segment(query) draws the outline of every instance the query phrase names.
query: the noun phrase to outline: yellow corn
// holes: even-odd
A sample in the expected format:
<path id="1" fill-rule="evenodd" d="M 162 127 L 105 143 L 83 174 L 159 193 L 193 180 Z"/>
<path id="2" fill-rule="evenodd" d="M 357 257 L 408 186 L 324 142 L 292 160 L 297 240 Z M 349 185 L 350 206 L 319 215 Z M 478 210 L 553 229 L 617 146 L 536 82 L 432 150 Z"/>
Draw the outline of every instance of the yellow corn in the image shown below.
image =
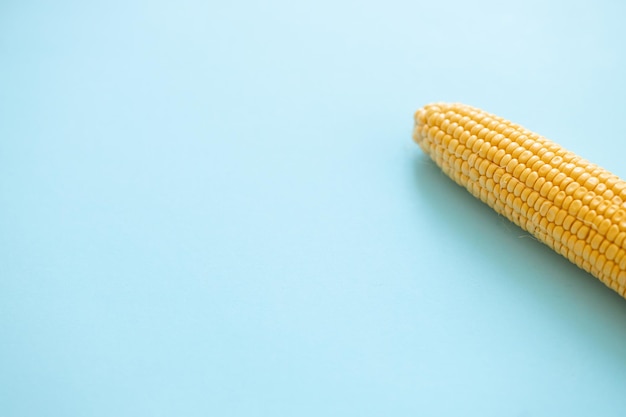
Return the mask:
<path id="1" fill-rule="evenodd" d="M 626 290 L 626 181 L 570 152 L 543 137 L 504 119 L 463 104 L 436 103 L 421 108 L 415 114 L 414 140 L 442 169 L 447 175 L 484 202 L 581 268 L 589 272 L 625 298 Z"/>

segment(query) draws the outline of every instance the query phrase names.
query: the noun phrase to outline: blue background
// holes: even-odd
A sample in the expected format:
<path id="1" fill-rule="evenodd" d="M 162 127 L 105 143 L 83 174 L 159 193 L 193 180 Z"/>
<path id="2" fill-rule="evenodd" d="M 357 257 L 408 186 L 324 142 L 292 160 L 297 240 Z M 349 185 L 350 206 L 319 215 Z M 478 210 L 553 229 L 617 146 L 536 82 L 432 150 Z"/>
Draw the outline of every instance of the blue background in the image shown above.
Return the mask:
<path id="1" fill-rule="evenodd" d="M 409 416 L 421 415 L 550 416 L 623 415 L 626 380 L 626 301 L 492 211 L 441 174 L 410 139 L 415 109 L 431 101 L 460 101 L 486 109 L 535 130 L 621 176 L 626 176 L 623 126 L 626 89 L 625 7 L 616 1 L 558 2 L 260 1 L 3 1 L 0 8 L 0 408 L 1 416 Z"/>

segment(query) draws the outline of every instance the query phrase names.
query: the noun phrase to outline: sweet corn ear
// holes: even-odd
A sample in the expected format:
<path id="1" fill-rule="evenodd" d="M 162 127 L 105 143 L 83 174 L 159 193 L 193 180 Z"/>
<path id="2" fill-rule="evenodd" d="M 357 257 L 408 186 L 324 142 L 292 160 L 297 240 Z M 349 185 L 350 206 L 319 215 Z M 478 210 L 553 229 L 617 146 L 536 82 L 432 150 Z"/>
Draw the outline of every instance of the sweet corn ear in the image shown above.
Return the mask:
<path id="1" fill-rule="evenodd" d="M 430 156 L 447 175 L 495 210 L 580 267 L 593 275 L 624 297 L 626 292 L 626 181 L 570 152 L 543 137 L 507 120 L 463 104 L 434 103 L 419 109 L 415 114 L 414 139 L 424 152 Z"/>

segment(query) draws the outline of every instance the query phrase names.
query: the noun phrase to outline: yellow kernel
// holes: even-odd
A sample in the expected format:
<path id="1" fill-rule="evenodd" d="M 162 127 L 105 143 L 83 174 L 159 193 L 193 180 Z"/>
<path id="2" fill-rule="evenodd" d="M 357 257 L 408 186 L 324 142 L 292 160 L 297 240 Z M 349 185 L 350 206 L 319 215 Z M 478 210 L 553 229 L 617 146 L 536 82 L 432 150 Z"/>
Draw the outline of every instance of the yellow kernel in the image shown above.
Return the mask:
<path id="1" fill-rule="evenodd" d="M 536 191 L 532 191 L 529 195 L 527 200 L 527 204 L 532 207 L 535 203 L 539 195 Z"/>
<path id="2" fill-rule="evenodd" d="M 557 214 L 559 211 L 558 207 L 552 205 L 549 209 L 546 214 L 546 218 L 551 222 L 554 222 Z"/>
<path id="3" fill-rule="evenodd" d="M 547 193 L 547 198 L 551 200 L 552 201 L 554 201 L 557 195 L 560 191 L 559 187 L 554 185 L 551 186 Z"/>
<path id="4" fill-rule="evenodd" d="M 498 146 L 500 149 L 504 150 L 509 146 L 507 145 L 511 144 L 511 140 L 505 137 L 506 138 L 502 139 L 498 145 Z"/>
<path id="5" fill-rule="evenodd" d="M 560 186 L 562 181 L 566 178 L 568 177 L 560 171 L 552 180 L 553 183 Z"/>
<path id="6" fill-rule="evenodd" d="M 511 135 L 516 131 L 514 129 L 510 127 L 506 127 L 501 133 L 507 137 Z"/>
<path id="7" fill-rule="evenodd" d="M 553 230 L 554 238 L 559 241 L 560 241 L 564 233 L 564 229 L 560 226 L 556 226 Z"/>
<path id="8" fill-rule="evenodd" d="M 478 153 L 478 151 L 484 143 L 485 143 L 483 139 L 479 137 L 476 141 L 474 141 L 473 145 L 471 148 L 474 153 Z"/>
<path id="9" fill-rule="evenodd" d="M 512 207 L 514 203 L 515 196 L 512 193 L 508 193 L 506 197 L 506 202 L 509 207 Z"/>
<path id="10" fill-rule="evenodd" d="M 526 183 L 526 181 L 528 177 L 532 171 L 532 169 L 527 167 L 528 168 L 524 168 L 524 170 L 520 173 L 518 177 L 520 180 L 521 181 Z M 518 165 L 521 166 L 521 165 L 522 164 Z"/>
<path id="11" fill-rule="evenodd" d="M 564 172 L 568 177 L 572 177 L 572 170 L 577 167 L 572 163 L 568 163 L 561 167 L 562 172 Z"/>
<path id="12" fill-rule="evenodd" d="M 551 167 L 549 164 L 545 163 L 537 170 L 539 176 L 542 177 L 546 177 L 546 175 L 550 172 L 551 168 Z"/>
<path id="13" fill-rule="evenodd" d="M 565 210 L 561 209 L 556 213 L 554 221 L 556 225 L 562 225 L 566 216 L 567 216 L 567 212 Z"/>
<path id="14" fill-rule="evenodd" d="M 616 181 L 612 188 L 616 191 L 619 192 L 624 191 L 622 190 L 626 189 L 626 182 L 621 181 L 617 180 L 619 181 Z"/>
<path id="15" fill-rule="evenodd" d="M 512 158 L 519 159 L 519 157 L 525 150 L 523 147 L 519 146 L 518 146 L 513 150 L 511 152 Z"/>
<path id="16" fill-rule="evenodd" d="M 476 136 L 484 127 L 482 124 L 478 123 L 471 127 L 470 132 L 473 136 Z"/>
<path id="17" fill-rule="evenodd" d="M 582 174 L 575 178 L 576 182 L 577 182 L 580 184 L 584 184 L 591 176 L 591 174 L 587 172 L 583 172 Z"/>
<path id="18" fill-rule="evenodd" d="M 570 174 L 570 176 L 576 180 L 580 175 L 584 173 L 584 168 L 575 166 L 572 170 Z"/>
<path id="19" fill-rule="evenodd" d="M 572 197 L 568 195 L 563 200 L 561 208 L 562 206 L 562 208 L 567 210 L 573 201 L 574 201 Z"/>
<path id="20" fill-rule="evenodd" d="M 605 200 L 607 204 L 606 203 L 606 207 L 603 211 L 604 216 L 608 218 L 612 218 L 619 209 L 620 206 L 615 204 L 613 200 L 607 201 L 609 200 Z"/>
<path id="21" fill-rule="evenodd" d="M 598 249 L 603 240 L 603 236 L 599 233 L 598 233 L 591 239 L 590 244 L 593 249 L 596 250 Z"/>
<path id="22" fill-rule="evenodd" d="M 522 143 L 526 138 L 521 134 L 523 133 L 519 131 L 521 130 L 516 130 L 514 129 L 508 136 L 510 139 L 515 141 L 519 143 Z"/>
<path id="23" fill-rule="evenodd" d="M 464 144 L 468 143 L 467 142 L 467 141 L 471 135 L 469 131 L 467 130 L 463 130 L 463 131 L 458 137 L 459 141 Z"/>
<path id="24" fill-rule="evenodd" d="M 513 173 L 518 164 L 518 162 L 516 159 L 512 159 L 507 163 L 506 168 L 507 172 L 512 173 Z"/>
<path id="25" fill-rule="evenodd" d="M 563 190 L 567 190 L 567 187 L 571 184 L 573 183 L 578 184 L 570 177 L 567 176 L 561 180 L 559 184 L 560 188 Z M 567 193 L 570 194 L 572 193 Z"/>
<path id="26" fill-rule="evenodd" d="M 505 154 L 501 159 L 499 164 L 504 167 L 512 160 L 512 157 L 510 153 L 506 152 L 505 153 Z"/>
<path id="27" fill-rule="evenodd" d="M 567 241 L 567 245 L 568 249 L 573 250 L 577 240 L 576 236 L 573 234 L 571 234 Z"/>
<path id="28" fill-rule="evenodd" d="M 572 195 L 580 186 L 578 183 L 574 182 L 571 182 L 565 189 L 565 193 L 568 195 Z"/>
<path id="29" fill-rule="evenodd" d="M 450 123 L 444 130 L 445 130 L 447 134 L 452 135 L 456 129 L 458 127 L 459 127 L 457 123 L 453 122 L 454 123 Z"/>
<path id="30" fill-rule="evenodd" d="M 530 212 L 530 208 L 529 207 L 526 203 L 522 203 L 520 207 L 520 214 L 525 217 L 528 217 Z M 520 199 L 521 201 L 521 198 Z"/>
<path id="31" fill-rule="evenodd" d="M 605 183 L 601 183 L 597 184 L 592 190 L 594 193 L 601 195 L 606 191 L 608 190 L 608 188 Z"/>
<path id="32" fill-rule="evenodd" d="M 618 209 L 614 215 L 613 214 L 612 221 L 615 223 L 619 223 L 626 218 L 626 211 L 625 211 L 622 209 Z"/>
<path id="33" fill-rule="evenodd" d="M 589 244 L 585 244 L 583 249 L 583 253 L 582 255 L 583 259 L 584 259 L 588 260 L 591 252 L 592 250 L 591 246 Z"/>
<path id="34" fill-rule="evenodd" d="M 624 257 L 620 260 L 619 265 L 620 269 L 622 270 L 626 270 L 626 257 Z"/>
<path id="35" fill-rule="evenodd" d="M 573 234 L 576 234 L 580 228 L 583 224 L 583 223 L 576 219 L 572 224 L 570 230 Z"/>
<path id="36" fill-rule="evenodd" d="M 545 164 L 540 160 L 537 160 L 536 162 L 532 164 L 531 168 L 538 173 L 539 168 Z"/>
<path id="37" fill-rule="evenodd" d="M 611 241 L 614 241 L 617 236 L 619 232 L 619 227 L 616 225 L 611 225 L 608 230 L 606 234 L 606 238 Z M 602 216 L 597 216 L 600 217 Z"/>
<path id="38" fill-rule="evenodd" d="M 507 153 L 502 149 L 500 149 L 495 153 L 494 157 L 493 162 L 497 164 L 499 164 L 501 160 L 505 155 Z"/>
<path id="39" fill-rule="evenodd" d="M 512 141 L 505 149 L 505 151 L 513 157 L 513 152 L 520 147 L 519 146 L 517 143 L 513 142 Z"/>
<path id="40" fill-rule="evenodd" d="M 563 159 L 562 157 L 557 155 L 558 156 L 554 156 L 550 162 L 551 165 L 556 166 L 560 165 L 562 163 Z"/>
<path id="41" fill-rule="evenodd" d="M 592 192 L 586 192 L 581 199 L 582 203 L 585 205 L 591 206 L 590 205 L 594 198 L 594 196 Z"/>
<path id="42" fill-rule="evenodd" d="M 512 178 L 511 174 L 504 172 L 501 177 L 499 182 L 501 187 L 506 188 L 506 187 L 508 183 Z"/>
<path id="43" fill-rule="evenodd" d="M 518 160 L 522 163 L 526 164 L 530 157 L 533 156 L 532 152 L 528 151 L 529 150 L 524 150 L 520 155 L 518 158 Z"/>
<path id="44" fill-rule="evenodd" d="M 591 177 L 585 181 L 582 185 L 588 189 L 592 189 L 596 187 L 599 183 L 599 182 L 598 178 L 594 177 Z"/>
<path id="45" fill-rule="evenodd" d="M 533 154 L 537 155 L 538 153 L 542 148 L 542 147 L 541 143 L 537 142 L 535 142 L 529 149 Z"/>
<path id="46" fill-rule="evenodd" d="M 575 220 L 575 217 L 571 215 L 567 214 L 563 222 L 563 227 L 566 229 L 570 229 L 570 228 L 572 224 Z"/>
<path id="47" fill-rule="evenodd" d="M 610 244 L 610 242 L 605 239 L 604 238 L 600 245 L 598 250 L 602 253 L 605 253 L 607 249 Z"/>
<path id="48" fill-rule="evenodd" d="M 528 176 L 526 180 L 526 184 L 527 186 L 532 188 L 534 184 L 537 180 L 538 179 L 538 175 L 536 171 L 532 171 Z"/>
<path id="49" fill-rule="evenodd" d="M 594 223 L 594 221 L 597 217 L 597 213 L 593 210 L 589 210 L 584 216 L 583 218 L 585 223 L 588 224 Z"/>
<path id="50" fill-rule="evenodd" d="M 560 174 L 560 171 L 557 169 L 553 168 L 549 170 L 545 177 L 546 177 L 546 180 L 549 181 L 553 182 L 554 178 L 556 178 L 556 176 Z"/>
<path id="51" fill-rule="evenodd" d="M 494 131 L 495 133 L 491 139 L 490 138 L 490 142 L 492 145 L 497 147 L 499 144 L 504 138 L 504 136 L 496 131 Z"/>
<path id="52" fill-rule="evenodd" d="M 522 173 L 526 168 L 526 167 L 524 164 L 520 163 L 518 163 L 516 167 L 515 167 L 513 171 L 513 175 L 517 178 L 521 178 L 520 177 Z"/>
<path id="53" fill-rule="evenodd" d="M 530 148 L 535 142 L 534 140 L 527 137 L 526 135 L 520 134 L 520 136 L 515 140 L 519 143 L 525 148 Z"/>
<path id="54" fill-rule="evenodd" d="M 541 187 L 540 191 L 541 195 L 545 196 L 549 199 L 550 199 L 548 195 L 550 190 L 552 189 L 552 183 L 548 181 L 546 181 Z"/>
<path id="55" fill-rule="evenodd" d="M 598 255 L 599 257 L 599 252 L 596 250 L 592 250 L 589 255 L 589 261 L 591 264 L 595 264 L 597 260 Z"/>
<path id="56" fill-rule="evenodd" d="M 611 244 L 607 247 L 606 254 L 607 259 L 611 260 L 615 259 L 615 255 L 616 256 L 619 249 L 615 244 Z"/>
<path id="57" fill-rule="evenodd" d="M 482 160 L 479 165 L 478 168 L 480 175 L 485 175 L 488 167 L 489 167 L 490 163 L 486 160 Z"/>
<path id="58" fill-rule="evenodd" d="M 515 188 L 519 183 L 519 181 L 513 177 L 511 176 L 512 177 L 508 178 L 506 186 L 507 190 L 509 193 L 513 193 Z"/>
<path id="59" fill-rule="evenodd" d="M 574 253 L 578 256 L 582 257 L 583 256 L 583 252 L 585 245 L 585 241 L 583 240 L 579 240 L 575 243 L 574 248 Z"/>
<path id="60" fill-rule="evenodd" d="M 462 161 L 461 159 L 461 172 L 465 175 L 469 175 L 470 165 L 467 161 Z"/>
<path id="61" fill-rule="evenodd" d="M 532 168 L 537 161 L 540 161 L 540 158 L 536 155 L 533 154 L 525 163 L 527 166 Z"/>
<path id="62" fill-rule="evenodd" d="M 553 200 L 556 205 L 561 206 L 562 206 L 563 201 L 566 196 L 565 192 L 561 190 L 556 193 Z"/>
<path id="63" fill-rule="evenodd" d="M 574 199 L 582 200 L 582 198 L 586 195 L 587 191 L 587 189 L 581 186 L 581 187 L 576 188 L 572 194 L 571 194 Z"/>
<path id="64" fill-rule="evenodd" d="M 571 215 L 575 216 L 578 212 L 582 206 L 582 202 L 579 200 L 574 200 L 570 206 L 569 205 L 569 210 L 568 210 Z"/>
<path id="65" fill-rule="evenodd" d="M 485 158 L 486 157 L 489 150 L 490 148 L 491 150 L 491 146 L 488 142 L 484 142 L 486 143 L 483 143 L 478 152 L 479 155 L 483 158 Z"/>
<path id="66" fill-rule="evenodd" d="M 481 159 L 476 153 L 472 152 L 468 155 L 467 161 L 472 167 L 476 166 L 478 161 Z"/>
<path id="67" fill-rule="evenodd" d="M 600 212 L 604 209 L 602 207 L 606 208 L 606 204 L 607 206 L 608 204 L 604 198 L 598 195 L 594 197 L 593 197 L 589 204 L 590 208 L 598 210 L 599 213 Z"/>
<path id="68" fill-rule="evenodd" d="M 553 152 L 547 151 L 549 152 L 544 153 L 542 157 L 542 159 L 546 164 L 550 164 L 549 163 L 554 157 L 555 156 Z"/>
<path id="69" fill-rule="evenodd" d="M 478 138 L 473 134 L 467 139 L 465 145 L 468 149 L 472 149 L 474 144 Z"/>

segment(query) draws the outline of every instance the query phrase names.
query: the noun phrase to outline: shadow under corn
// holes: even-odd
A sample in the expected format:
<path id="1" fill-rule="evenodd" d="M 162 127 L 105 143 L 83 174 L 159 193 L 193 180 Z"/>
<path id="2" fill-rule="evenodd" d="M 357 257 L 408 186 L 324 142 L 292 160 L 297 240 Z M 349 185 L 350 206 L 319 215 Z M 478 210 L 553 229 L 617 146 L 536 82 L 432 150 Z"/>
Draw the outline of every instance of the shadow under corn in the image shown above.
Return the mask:
<path id="1" fill-rule="evenodd" d="M 461 245 L 466 245 L 478 266 L 473 265 L 473 270 L 485 268 L 485 273 L 478 277 L 483 287 L 499 286 L 498 294 L 505 293 L 513 303 L 522 303 L 545 315 L 547 320 L 556 320 L 559 326 L 570 327 L 570 334 L 580 335 L 581 340 L 594 340 L 622 358 L 626 353 L 626 301 L 591 275 L 579 268 L 474 197 L 469 192 L 449 178 L 425 155 L 421 154 L 415 156 L 414 167 L 415 192 L 420 194 L 420 198 L 428 202 L 423 208 L 431 223 L 448 239 L 453 239 Z"/>

